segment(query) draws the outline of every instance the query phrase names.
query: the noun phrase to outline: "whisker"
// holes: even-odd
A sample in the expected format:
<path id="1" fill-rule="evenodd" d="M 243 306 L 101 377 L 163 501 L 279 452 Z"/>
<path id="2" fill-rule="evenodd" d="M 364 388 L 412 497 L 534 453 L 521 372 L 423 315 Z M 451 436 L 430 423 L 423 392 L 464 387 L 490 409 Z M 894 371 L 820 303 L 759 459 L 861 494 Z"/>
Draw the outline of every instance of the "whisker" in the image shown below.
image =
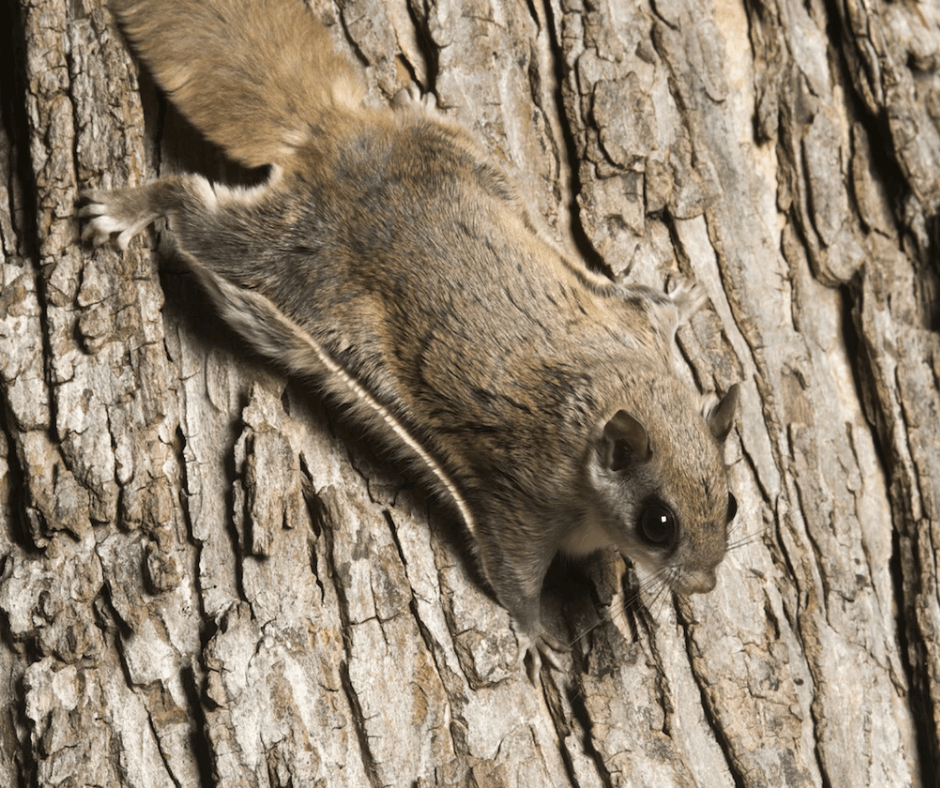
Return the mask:
<path id="1" fill-rule="evenodd" d="M 758 532 L 744 535 L 736 540 L 729 541 L 726 548 L 727 552 L 752 544 L 761 540 L 763 536 L 763 532 Z"/>
<path id="2" fill-rule="evenodd" d="M 566 645 L 571 649 L 581 643 L 598 628 L 607 623 L 621 624 L 629 615 L 641 621 L 657 622 L 672 598 L 672 592 L 680 581 L 681 569 L 667 566 L 645 576 L 637 582 L 629 583 L 630 588 L 614 594 L 609 604 L 602 609 L 596 608 L 598 615 L 597 619 L 571 639 Z M 753 506 L 747 511 L 740 510 L 728 528 L 726 547 L 726 552 L 741 549 L 762 540 L 771 527 L 765 521 L 763 526 L 754 531 L 748 526 L 754 523 L 754 516 L 761 507 Z M 628 585 L 625 574 L 620 581 L 624 587 Z"/>
<path id="3" fill-rule="evenodd" d="M 642 612 L 643 608 L 652 622 L 660 620 L 663 611 L 670 602 L 678 577 L 679 571 L 673 567 L 664 567 L 645 577 L 625 595 L 615 594 L 611 602 L 598 617 L 596 621 L 572 638 L 567 644 L 569 648 L 581 643 L 593 632 L 604 624 L 621 622 L 631 612 L 643 618 Z M 735 542 L 734 546 L 743 545 L 758 538 L 761 534 L 747 534 Z"/>
<path id="4" fill-rule="evenodd" d="M 653 598 L 647 606 L 651 618 L 655 621 L 659 620 L 661 614 L 670 599 L 670 592 L 672 588 L 671 578 L 667 572 L 663 572 L 661 578 L 658 572 L 656 577 L 657 585 Z"/>
<path id="5" fill-rule="evenodd" d="M 573 638 L 567 645 L 572 647 L 582 641 L 595 630 L 605 623 L 617 623 L 623 620 L 631 609 L 635 608 L 642 603 L 643 594 L 657 582 L 657 576 L 652 576 L 647 578 L 627 595 L 617 592 L 613 597 L 610 604 L 606 606 L 603 613 L 599 615 L 597 620 Z"/>
<path id="6" fill-rule="evenodd" d="M 582 632 L 576 636 L 569 642 L 565 643 L 568 648 L 572 648 L 583 640 L 596 629 L 609 621 L 613 620 L 609 611 L 603 615 L 598 617 L 597 621 L 589 626 Z"/>

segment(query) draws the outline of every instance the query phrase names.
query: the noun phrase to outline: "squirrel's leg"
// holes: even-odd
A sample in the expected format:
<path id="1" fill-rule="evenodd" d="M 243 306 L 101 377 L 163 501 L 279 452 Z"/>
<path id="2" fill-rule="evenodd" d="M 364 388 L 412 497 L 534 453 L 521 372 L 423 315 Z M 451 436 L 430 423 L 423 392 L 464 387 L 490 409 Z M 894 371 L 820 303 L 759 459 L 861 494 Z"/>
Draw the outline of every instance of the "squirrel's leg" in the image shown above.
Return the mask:
<path id="1" fill-rule="evenodd" d="M 697 283 L 680 280 L 678 284 L 668 295 L 679 311 L 678 321 L 679 325 L 686 323 L 691 317 L 703 307 L 708 300 L 707 294 Z"/>
<path id="2" fill-rule="evenodd" d="M 488 538 L 477 540 L 479 555 L 484 572 L 499 601 L 510 613 L 519 645 L 519 662 L 528 661 L 527 677 L 534 683 L 539 675 L 543 657 L 552 667 L 562 670 L 557 654 L 569 650 L 565 644 L 545 630 L 541 617 L 541 591 L 549 561 L 545 561 L 545 556 L 551 556 L 553 551 L 547 546 L 535 544 L 538 540 L 531 540 L 510 555 L 506 554 L 506 546 L 497 544 L 491 533 Z M 513 532 L 509 527 L 503 526 L 509 532 Z"/>
<path id="3" fill-rule="evenodd" d="M 433 117 L 438 117 L 438 110 L 436 96 L 432 93 L 423 93 L 417 85 L 413 84 L 400 90 L 392 99 L 391 106 L 398 111 L 413 111 L 424 112 Z"/>
<path id="4" fill-rule="evenodd" d="M 657 289 L 642 285 L 631 284 L 621 285 L 623 294 L 629 299 L 639 299 L 650 314 L 650 318 L 658 323 L 662 331 L 671 336 L 677 327 L 687 322 L 691 316 L 701 309 L 708 300 L 707 294 L 696 283 L 680 280 L 671 292 L 665 293 Z"/>
<path id="5" fill-rule="evenodd" d="M 245 210 L 278 196 L 273 179 L 252 188 L 233 188 L 212 184 L 204 177 L 193 173 L 165 177 L 140 187 L 109 190 L 88 190 L 81 195 L 85 203 L 77 214 L 89 220 L 82 234 L 83 240 L 90 241 L 96 246 L 103 244 L 117 233 L 116 244 L 124 250 L 133 237 L 158 218 L 167 217 L 183 251 L 201 259 L 251 256 L 252 248 L 264 248 L 277 232 L 272 227 L 271 238 L 258 238 L 265 225 L 257 221 L 248 227 L 243 219 Z"/>
<path id="6" fill-rule="evenodd" d="M 621 285 L 621 292 L 629 304 L 643 314 L 662 341 L 663 358 L 673 364 L 682 362 L 674 353 L 674 345 L 677 329 L 688 322 L 694 314 L 704 306 L 708 299 L 703 289 L 696 284 L 680 280 L 677 286 L 669 293 L 643 285 Z"/>
<path id="7" fill-rule="evenodd" d="M 277 229 L 260 222 L 249 223 L 251 208 L 266 199 L 276 201 L 279 194 L 267 184 L 250 189 L 233 189 L 223 186 L 214 187 L 202 176 L 189 174 L 167 177 L 137 188 L 84 192 L 85 203 L 78 214 L 89 219 L 81 237 L 97 245 L 105 243 L 116 233 L 118 247 L 126 248 L 132 237 L 158 218 L 168 217 L 180 249 L 224 320 L 262 354 L 280 361 L 299 374 L 319 375 L 329 371 L 319 347 L 309 334 L 262 292 L 227 278 L 226 274 L 248 270 L 263 251 L 275 242 Z"/>
<path id="8" fill-rule="evenodd" d="M 197 176 L 173 176 L 143 186 L 110 190 L 87 190 L 81 194 L 85 204 L 78 210 L 78 215 L 89 220 L 82 231 L 82 239 L 98 246 L 106 243 L 117 233 L 116 244 L 122 250 L 127 248 L 132 238 L 141 232 L 150 224 L 169 213 L 183 203 L 182 194 L 190 180 L 195 180 Z"/>

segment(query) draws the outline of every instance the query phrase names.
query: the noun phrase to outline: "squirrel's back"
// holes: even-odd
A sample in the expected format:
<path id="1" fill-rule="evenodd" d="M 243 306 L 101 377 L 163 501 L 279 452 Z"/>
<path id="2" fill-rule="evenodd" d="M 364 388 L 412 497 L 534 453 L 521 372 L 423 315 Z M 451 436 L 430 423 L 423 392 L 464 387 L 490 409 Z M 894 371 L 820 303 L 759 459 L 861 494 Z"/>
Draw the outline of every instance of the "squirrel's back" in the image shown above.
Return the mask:
<path id="1" fill-rule="evenodd" d="M 330 113 L 359 109 L 365 89 L 350 61 L 336 53 L 324 26 L 312 16 L 300 0 L 114 0 L 109 4 L 157 81 L 190 122 L 235 159 L 250 167 L 284 163 L 299 145 L 330 123 Z"/>

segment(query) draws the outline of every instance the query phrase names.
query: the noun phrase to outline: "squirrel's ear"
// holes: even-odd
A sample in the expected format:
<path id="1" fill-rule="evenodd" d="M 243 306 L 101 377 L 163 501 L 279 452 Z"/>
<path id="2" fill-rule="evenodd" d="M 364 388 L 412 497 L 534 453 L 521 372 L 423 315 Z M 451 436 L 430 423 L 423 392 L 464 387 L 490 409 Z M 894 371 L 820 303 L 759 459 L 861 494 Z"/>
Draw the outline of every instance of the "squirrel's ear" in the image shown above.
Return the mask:
<path id="1" fill-rule="evenodd" d="M 740 397 L 740 385 L 736 383 L 731 386 L 719 404 L 706 415 L 706 420 L 712 434 L 720 445 L 724 443 L 733 425 L 735 413 Z"/>
<path id="2" fill-rule="evenodd" d="M 619 410 L 604 426 L 603 460 L 609 470 L 618 471 L 635 462 L 645 462 L 651 457 L 652 453 L 648 432 L 641 422 L 624 410 Z"/>

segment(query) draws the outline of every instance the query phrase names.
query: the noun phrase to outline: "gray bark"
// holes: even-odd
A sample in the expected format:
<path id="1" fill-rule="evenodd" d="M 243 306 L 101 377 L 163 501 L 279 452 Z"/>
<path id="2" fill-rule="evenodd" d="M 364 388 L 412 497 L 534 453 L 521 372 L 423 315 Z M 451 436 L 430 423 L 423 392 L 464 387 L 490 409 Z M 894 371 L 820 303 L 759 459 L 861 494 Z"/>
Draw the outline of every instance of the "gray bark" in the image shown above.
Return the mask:
<path id="1" fill-rule="evenodd" d="M 940 395 L 940 271 L 940 6 L 933 0 L 748 0 L 571 0 L 312 3 L 343 49 L 364 64 L 375 103 L 414 78 L 511 165 L 559 240 L 611 274 L 659 287 L 676 275 L 701 283 L 710 303 L 679 335 L 690 383 L 709 390 L 743 381 L 742 409 L 727 455 L 740 513 L 716 591 L 703 597 L 635 601 L 636 577 L 613 555 L 553 571 L 545 592 L 553 628 L 576 642 L 562 672 L 545 670 L 534 687 L 517 665 L 511 624 L 473 569 L 457 515 L 406 479 L 309 389 L 247 354 L 218 323 L 159 230 L 125 252 L 82 249 L 73 207 L 80 188 L 139 183 L 174 169 L 196 169 L 220 180 L 239 176 L 188 129 L 136 65 L 101 0 L 11 0 L 2 8 L 0 167 L 0 771 L 0 785 L 253 786 L 475 785 L 480 786 L 927 786 L 935 784 L 940 733 Z"/>

